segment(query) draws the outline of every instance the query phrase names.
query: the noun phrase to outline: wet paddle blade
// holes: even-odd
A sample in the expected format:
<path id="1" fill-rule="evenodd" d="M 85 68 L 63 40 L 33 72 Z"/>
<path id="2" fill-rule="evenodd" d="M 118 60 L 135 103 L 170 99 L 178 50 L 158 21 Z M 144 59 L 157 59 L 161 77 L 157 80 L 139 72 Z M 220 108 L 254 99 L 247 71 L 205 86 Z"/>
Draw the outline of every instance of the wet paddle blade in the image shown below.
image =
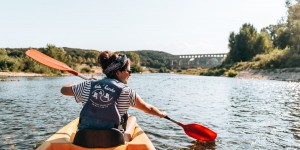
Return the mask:
<path id="1" fill-rule="evenodd" d="M 30 50 L 26 51 L 26 55 L 42 64 L 43 64 L 49 67 L 60 70 L 69 72 L 70 73 L 77 76 L 78 75 L 78 71 L 77 73 L 76 71 L 72 69 L 64 63 L 54 59 L 34 49 L 28 49 Z"/>
<path id="2" fill-rule="evenodd" d="M 217 135 L 218 134 L 213 131 L 201 125 L 197 124 L 188 124 L 186 125 L 182 125 L 183 128 L 186 134 L 191 137 L 201 141 L 212 141 L 216 139 Z"/>
<path id="3" fill-rule="evenodd" d="M 197 124 L 188 124 L 186 125 L 180 122 L 174 120 L 167 116 L 163 117 L 175 123 L 183 128 L 185 133 L 189 136 L 198 140 L 203 141 L 214 141 L 216 139 L 217 135 L 215 132 L 201 125 Z"/>

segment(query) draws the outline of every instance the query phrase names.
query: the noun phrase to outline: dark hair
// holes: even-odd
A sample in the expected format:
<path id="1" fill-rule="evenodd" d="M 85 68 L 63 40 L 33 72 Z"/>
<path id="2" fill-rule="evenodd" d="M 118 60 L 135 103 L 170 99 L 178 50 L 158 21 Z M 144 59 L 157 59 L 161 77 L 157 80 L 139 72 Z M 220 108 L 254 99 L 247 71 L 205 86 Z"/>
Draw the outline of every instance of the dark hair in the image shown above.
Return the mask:
<path id="1" fill-rule="evenodd" d="M 100 54 L 98 57 L 98 63 L 101 67 L 103 71 L 104 70 L 113 62 L 119 57 L 120 53 L 112 53 L 108 51 L 105 51 L 101 53 Z M 125 65 L 123 67 L 119 69 L 106 74 L 106 75 L 108 78 L 112 78 L 117 79 L 116 76 L 116 72 L 118 71 L 122 71 L 126 70 L 127 66 L 128 68 L 129 62 L 128 60 Z"/>

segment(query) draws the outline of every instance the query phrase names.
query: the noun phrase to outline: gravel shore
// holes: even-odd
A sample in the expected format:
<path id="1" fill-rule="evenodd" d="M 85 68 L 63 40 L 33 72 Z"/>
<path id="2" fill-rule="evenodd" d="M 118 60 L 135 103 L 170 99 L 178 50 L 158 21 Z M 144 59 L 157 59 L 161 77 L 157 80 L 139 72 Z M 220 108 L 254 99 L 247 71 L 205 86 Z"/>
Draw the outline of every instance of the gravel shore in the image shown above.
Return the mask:
<path id="1" fill-rule="evenodd" d="M 283 68 L 285 69 L 281 69 L 263 70 L 248 70 L 240 71 L 236 77 L 239 78 L 245 78 L 262 79 L 276 80 L 283 81 L 300 82 L 300 68 Z"/>
<path id="2" fill-rule="evenodd" d="M 21 77 L 22 76 L 26 77 L 26 76 L 30 77 L 37 76 L 47 76 L 45 74 L 41 74 L 31 73 L 17 72 L 0 72 L 0 77 Z"/>

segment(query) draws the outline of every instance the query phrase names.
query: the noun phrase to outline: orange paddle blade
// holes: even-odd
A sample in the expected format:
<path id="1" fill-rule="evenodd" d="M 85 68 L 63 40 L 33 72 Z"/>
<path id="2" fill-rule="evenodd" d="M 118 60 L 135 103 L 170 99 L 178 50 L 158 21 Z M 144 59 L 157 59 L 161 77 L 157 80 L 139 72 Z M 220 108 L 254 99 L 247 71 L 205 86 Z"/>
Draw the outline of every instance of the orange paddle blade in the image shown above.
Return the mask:
<path id="1" fill-rule="evenodd" d="M 52 68 L 64 71 L 66 71 L 72 74 L 77 76 L 78 74 L 78 72 L 77 72 L 69 67 L 69 66 L 64 63 L 50 57 L 34 49 L 30 49 L 26 51 L 26 55 L 39 62 L 40 63 Z"/>

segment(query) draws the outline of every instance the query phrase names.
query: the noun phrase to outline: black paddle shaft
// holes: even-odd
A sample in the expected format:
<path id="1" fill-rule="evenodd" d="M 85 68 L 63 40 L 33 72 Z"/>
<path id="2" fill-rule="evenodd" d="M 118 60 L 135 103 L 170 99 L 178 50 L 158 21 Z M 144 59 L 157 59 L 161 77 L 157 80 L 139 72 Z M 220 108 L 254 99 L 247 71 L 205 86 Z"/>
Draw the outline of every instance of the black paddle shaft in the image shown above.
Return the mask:
<path id="1" fill-rule="evenodd" d="M 180 126 L 183 126 L 183 124 L 170 118 L 167 116 L 165 117 L 164 118 L 173 122 Z"/>

